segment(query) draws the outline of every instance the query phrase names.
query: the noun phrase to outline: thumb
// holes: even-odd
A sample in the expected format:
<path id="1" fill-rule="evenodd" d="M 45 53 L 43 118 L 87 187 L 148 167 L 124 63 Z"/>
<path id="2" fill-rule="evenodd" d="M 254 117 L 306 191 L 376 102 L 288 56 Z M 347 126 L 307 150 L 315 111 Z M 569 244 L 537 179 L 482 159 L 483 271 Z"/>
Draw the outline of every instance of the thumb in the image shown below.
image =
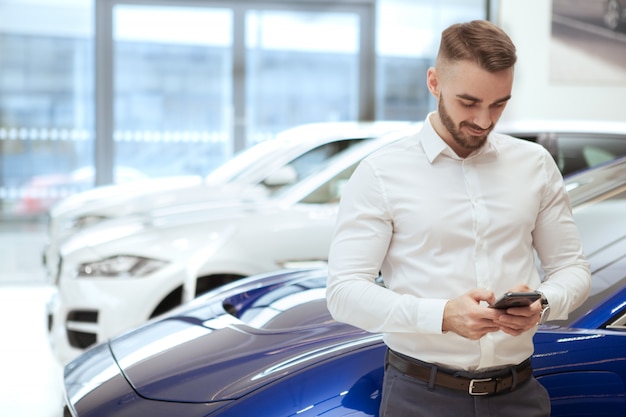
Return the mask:
<path id="1" fill-rule="evenodd" d="M 478 303 L 484 301 L 490 304 L 495 303 L 495 296 L 493 292 L 486 289 L 480 288 L 469 290 L 468 295 L 472 298 Z"/>

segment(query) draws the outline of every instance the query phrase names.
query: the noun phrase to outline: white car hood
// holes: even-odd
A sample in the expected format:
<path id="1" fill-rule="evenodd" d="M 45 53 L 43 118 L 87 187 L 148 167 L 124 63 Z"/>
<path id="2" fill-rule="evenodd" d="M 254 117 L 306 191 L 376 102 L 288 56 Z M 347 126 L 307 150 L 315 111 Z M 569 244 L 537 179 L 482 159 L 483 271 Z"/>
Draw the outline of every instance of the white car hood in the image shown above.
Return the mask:
<path id="1" fill-rule="evenodd" d="M 157 207 L 166 207 L 185 204 L 192 204 L 218 200 L 227 200 L 254 199 L 266 197 L 268 193 L 264 186 L 233 183 L 223 184 L 208 184 L 202 181 L 200 177 L 174 177 L 166 179 L 152 179 L 129 184 L 94 188 L 87 192 L 68 197 L 50 210 L 51 218 L 79 218 L 87 213 L 91 216 L 116 217 L 146 212 Z"/>
<path id="2" fill-rule="evenodd" d="M 97 256 L 110 256 L 114 254 L 123 254 L 148 252 L 153 253 L 156 245 L 163 248 L 157 252 L 167 254 L 169 250 L 175 250 L 180 257 L 181 252 L 191 252 L 212 240 L 222 239 L 227 230 L 231 231 L 240 223 L 242 218 L 252 215 L 258 216 L 263 211 L 274 212 L 280 209 L 277 203 L 268 201 L 250 202 L 222 202 L 218 205 L 205 205 L 193 210 L 183 206 L 178 213 L 173 208 L 165 213 L 152 213 L 124 217 L 103 222 L 78 232 L 66 240 L 60 248 L 62 256 L 66 257 L 78 252 L 88 251 Z"/>
<path id="3" fill-rule="evenodd" d="M 165 178 L 152 178 L 140 180 L 122 184 L 110 185 L 97 187 L 67 197 L 55 205 L 50 209 L 50 213 L 54 217 L 78 210 L 85 211 L 87 208 L 92 209 L 97 209 L 99 205 L 119 204 L 129 199 L 144 195 L 148 195 L 158 192 L 169 190 L 173 191 L 189 187 L 193 187 L 201 185 L 203 181 L 202 177 L 198 176 L 177 176 Z"/>

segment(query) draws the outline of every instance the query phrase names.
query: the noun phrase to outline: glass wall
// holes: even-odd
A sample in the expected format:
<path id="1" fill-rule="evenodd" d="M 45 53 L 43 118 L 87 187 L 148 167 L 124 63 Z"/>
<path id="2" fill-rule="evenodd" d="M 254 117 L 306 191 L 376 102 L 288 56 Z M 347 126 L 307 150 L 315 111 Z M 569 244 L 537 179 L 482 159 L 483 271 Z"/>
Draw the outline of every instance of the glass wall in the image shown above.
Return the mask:
<path id="1" fill-rule="evenodd" d="M 92 8 L 88 0 L 56 0 L 33 2 L 14 0 L 0 0 L 0 216 L 35 215 L 43 213 L 50 204 L 64 196 L 93 186 L 94 122 L 94 57 Z"/>
<path id="2" fill-rule="evenodd" d="M 115 4 L 112 11 L 113 112 L 114 172 L 124 171 L 152 177 L 179 175 L 206 175 L 236 152 L 274 136 L 280 131 L 303 123 L 358 119 L 359 77 L 359 16 L 353 13 L 309 10 L 264 10 L 241 4 L 239 9 L 214 7 L 208 2 L 206 7 L 134 5 Z M 239 67 L 245 68 L 245 75 L 235 77 L 235 32 L 245 33 L 245 53 Z M 239 88 L 244 92 L 242 108 L 235 109 L 234 92 Z M 234 123 L 244 128 L 239 146 L 236 146 Z M 235 13 L 242 14 L 241 29 L 235 19 Z"/>
<path id="3" fill-rule="evenodd" d="M 358 100 L 359 96 L 359 16 L 353 13 L 320 11 L 249 10 L 246 14 L 246 99 L 248 110 L 246 147 L 272 136 L 279 131 L 300 124 L 324 121 L 358 120 L 359 116 Z"/>
<path id="4" fill-rule="evenodd" d="M 113 9 L 113 86 L 114 118 L 113 139 L 115 144 L 114 165 L 115 172 L 132 170 L 138 174 L 153 177 L 172 175 L 204 175 L 223 162 L 232 138 L 229 130 L 232 101 L 232 38 L 233 16 L 232 9 L 217 8 L 116 5 Z"/>
<path id="5" fill-rule="evenodd" d="M 440 32 L 453 23 L 487 18 L 488 1 L 484 0 L 378 0 L 376 41 L 377 73 L 376 118 L 384 120 L 419 120 L 425 117 L 428 112 L 434 109 L 435 102 L 426 86 L 426 73 L 428 68 L 433 65 L 439 44 Z"/>
<path id="6" fill-rule="evenodd" d="M 236 152 L 272 137 L 283 129 L 309 122 L 347 120 L 372 117 L 387 120 L 421 120 L 434 105 L 425 85 L 426 70 L 433 62 L 441 29 L 453 22 L 486 17 L 485 0 L 380 0 L 371 2 L 377 27 L 363 23 L 364 15 L 339 1 L 336 8 L 320 10 L 315 1 L 294 1 L 295 8 L 263 2 L 176 1 L 179 6 L 116 3 L 112 16 L 112 97 L 111 146 L 100 146 L 106 138 L 96 135 L 95 0 L 0 0 L 0 201 L 0 217 L 43 215 L 56 200 L 96 185 L 96 158 L 110 157 L 110 179 L 117 183 L 141 178 L 180 175 L 205 175 Z M 369 67 L 363 68 L 364 40 L 375 39 L 376 58 L 374 87 L 367 80 Z M 363 111 L 364 106 L 376 110 L 371 114 Z M 371 87 L 376 94 L 363 93 Z"/>

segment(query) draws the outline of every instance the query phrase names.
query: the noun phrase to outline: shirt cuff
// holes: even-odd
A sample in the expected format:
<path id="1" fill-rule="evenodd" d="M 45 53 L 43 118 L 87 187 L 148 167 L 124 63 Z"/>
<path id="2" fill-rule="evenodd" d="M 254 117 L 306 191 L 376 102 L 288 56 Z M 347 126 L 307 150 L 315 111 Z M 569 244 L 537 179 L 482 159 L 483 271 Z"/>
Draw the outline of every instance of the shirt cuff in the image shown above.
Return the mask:
<path id="1" fill-rule="evenodd" d="M 418 308 L 418 327 L 421 332 L 428 334 L 442 334 L 443 315 L 445 306 L 448 301 L 447 299 L 421 299 Z"/>

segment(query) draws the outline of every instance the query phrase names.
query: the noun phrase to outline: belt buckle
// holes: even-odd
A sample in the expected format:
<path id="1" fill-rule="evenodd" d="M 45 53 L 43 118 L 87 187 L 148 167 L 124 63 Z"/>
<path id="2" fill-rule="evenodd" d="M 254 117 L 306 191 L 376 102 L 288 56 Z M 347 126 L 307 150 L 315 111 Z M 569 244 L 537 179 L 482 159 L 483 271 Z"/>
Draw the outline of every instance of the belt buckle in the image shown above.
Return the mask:
<path id="1" fill-rule="evenodd" d="M 468 393 L 471 395 L 476 396 L 488 395 L 490 393 L 488 392 L 474 392 L 475 384 L 478 383 L 484 382 L 488 382 L 493 380 L 493 378 L 484 378 L 482 379 L 471 379 L 469 385 L 468 389 Z"/>

